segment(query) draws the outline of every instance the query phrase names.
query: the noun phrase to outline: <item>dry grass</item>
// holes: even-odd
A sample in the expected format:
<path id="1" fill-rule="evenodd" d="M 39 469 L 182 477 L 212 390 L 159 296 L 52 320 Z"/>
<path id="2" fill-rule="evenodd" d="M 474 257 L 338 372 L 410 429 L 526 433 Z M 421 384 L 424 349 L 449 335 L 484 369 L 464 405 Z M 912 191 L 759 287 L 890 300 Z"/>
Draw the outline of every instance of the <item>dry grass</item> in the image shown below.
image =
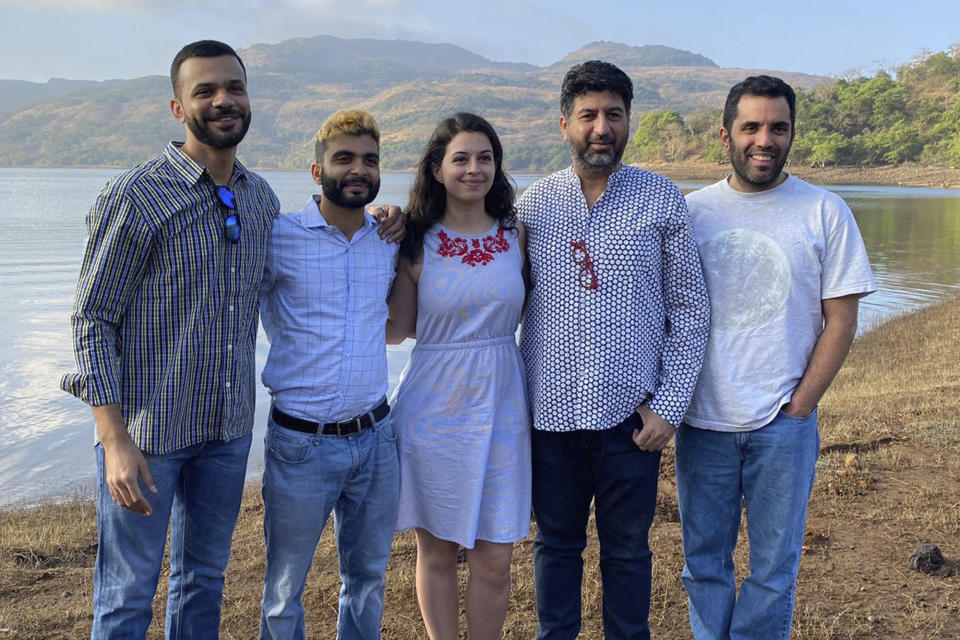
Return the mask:
<path id="1" fill-rule="evenodd" d="M 804 560 L 801 566 L 793 639 L 798 640 L 944 640 L 960 637 L 960 577 L 926 575 L 907 569 L 906 558 L 920 542 L 936 542 L 950 561 L 960 557 L 960 305 L 956 300 L 889 322 L 858 340 L 846 365 L 820 409 L 823 450 L 810 510 Z M 0 514 L 0 639 L 83 638 L 89 633 L 95 536 L 93 507 L 88 500 Z M 662 493 L 651 538 L 655 559 L 651 624 L 656 638 L 690 640 L 680 575 L 682 560 L 673 481 L 672 453 L 666 452 L 661 477 Z M 256 489 L 246 495 L 237 528 L 224 596 L 222 638 L 245 639 L 256 637 L 263 572 L 262 503 Z M 412 535 L 396 536 L 388 572 L 384 638 L 399 640 L 426 638 L 416 605 L 413 583 L 415 549 Z M 304 598 L 310 637 L 334 637 L 338 590 L 335 551 L 329 526 L 317 551 Z M 536 625 L 530 537 L 515 547 L 513 590 L 504 636 L 508 638 L 532 638 Z M 583 639 L 602 638 L 596 539 L 592 537 L 585 558 Z M 163 597 L 155 599 L 155 621 L 148 637 L 162 638 Z M 744 530 L 736 557 L 742 577 L 747 553 Z M 165 593 L 166 574 L 158 592 Z"/>

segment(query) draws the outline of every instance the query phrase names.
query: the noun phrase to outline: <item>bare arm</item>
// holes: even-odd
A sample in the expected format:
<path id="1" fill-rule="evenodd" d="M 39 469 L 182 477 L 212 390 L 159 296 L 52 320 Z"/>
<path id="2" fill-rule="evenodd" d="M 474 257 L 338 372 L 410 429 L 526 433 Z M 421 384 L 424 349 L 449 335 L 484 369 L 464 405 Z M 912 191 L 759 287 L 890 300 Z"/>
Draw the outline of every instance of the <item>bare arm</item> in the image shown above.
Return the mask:
<path id="1" fill-rule="evenodd" d="M 525 295 L 523 305 L 521 312 L 521 322 L 525 315 L 531 287 L 530 274 L 530 267 L 526 249 L 526 231 L 519 219 L 516 221 L 518 234 L 517 240 L 522 262 L 521 265 L 521 272 L 525 291 Z"/>
<path id="2" fill-rule="evenodd" d="M 805 417 L 810 415 L 837 374 L 847 355 L 856 334 L 858 306 L 861 294 L 854 294 L 841 297 L 822 300 L 822 307 L 824 318 L 824 329 L 815 346 L 810 360 L 799 383 L 794 391 L 790 402 L 781 409 L 786 413 L 796 417 Z"/>
<path id="3" fill-rule="evenodd" d="M 417 313 L 417 283 L 422 266 L 422 261 L 415 264 L 405 257 L 401 257 L 398 264 L 397 274 L 393 284 L 388 302 L 389 313 L 386 328 L 386 343 L 391 344 L 398 344 L 415 332 Z"/>
<path id="4" fill-rule="evenodd" d="M 144 483 L 153 494 L 157 492 L 152 476 L 143 454 L 131 438 L 124 422 L 119 404 L 109 404 L 92 408 L 104 454 L 105 478 L 111 497 L 118 505 L 145 516 L 151 515 L 152 508 L 140 490 L 137 477 L 142 477 Z"/>

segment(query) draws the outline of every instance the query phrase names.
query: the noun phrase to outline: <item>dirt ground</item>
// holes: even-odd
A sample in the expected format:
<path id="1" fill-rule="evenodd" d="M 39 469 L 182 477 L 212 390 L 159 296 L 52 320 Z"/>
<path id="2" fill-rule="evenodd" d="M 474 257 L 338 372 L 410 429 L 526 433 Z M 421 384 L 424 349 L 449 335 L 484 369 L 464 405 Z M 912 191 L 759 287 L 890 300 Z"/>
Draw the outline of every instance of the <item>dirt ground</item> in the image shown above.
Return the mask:
<path id="1" fill-rule="evenodd" d="M 960 638 L 960 577 L 954 574 L 960 555 L 960 353 L 960 299 L 886 323 L 858 340 L 852 354 L 820 409 L 822 452 L 812 499 L 798 586 L 793 635 L 794 640 L 943 640 Z M 0 639 L 70 639 L 88 637 L 91 618 L 92 576 L 96 537 L 93 506 L 88 500 L 0 513 Z M 660 501 L 651 541 L 655 560 L 651 625 L 655 639 L 691 639 L 680 575 L 682 560 L 671 451 L 666 451 L 662 468 Z M 245 496 L 226 580 L 221 638 L 240 639 L 256 638 L 263 573 L 262 504 L 256 489 Z M 388 573 L 383 637 L 389 640 L 426 638 L 416 604 L 413 580 L 415 553 L 412 535 L 397 535 Z M 335 631 L 338 588 L 335 551 L 329 526 L 318 549 L 304 598 L 309 637 L 331 638 Z M 512 594 L 504 638 L 532 638 L 536 627 L 530 537 L 515 547 Z M 585 559 L 583 639 L 602 639 L 596 538 L 592 533 Z M 947 566 L 931 576 L 907 567 L 907 558 L 923 541 L 937 544 L 947 559 Z M 155 619 L 148 638 L 162 638 L 163 596 L 154 599 Z M 736 556 L 740 577 L 746 572 L 747 548 L 744 528 Z M 165 593 L 166 568 L 159 591 Z"/>

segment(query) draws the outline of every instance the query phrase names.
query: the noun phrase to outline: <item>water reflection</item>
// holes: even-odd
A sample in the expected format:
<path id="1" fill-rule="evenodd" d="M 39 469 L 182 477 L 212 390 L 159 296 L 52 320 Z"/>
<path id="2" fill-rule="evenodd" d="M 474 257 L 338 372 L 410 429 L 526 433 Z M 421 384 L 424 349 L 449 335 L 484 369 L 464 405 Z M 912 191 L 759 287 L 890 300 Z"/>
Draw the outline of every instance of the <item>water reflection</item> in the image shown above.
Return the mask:
<path id="1" fill-rule="evenodd" d="M 70 337 L 69 316 L 85 234 L 84 216 L 102 186 L 114 172 L 102 170 L 60 170 L 0 169 L 0 330 L 5 339 L 0 342 L 0 445 L 5 455 L 0 456 L 0 505 L 81 491 L 89 493 L 94 473 L 92 449 L 93 423 L 89 408 L 58 389 L 60 375 L 74 368 Z M 861 327 L 874 325 L 882 319 L 937 300 L 956 291 L 960 282 L 960 194 L 951 191 L 869 187 L 832 187 L 848 201 L 860 225 L 880 288 L 862 304 Z M 307 173 L 265 173 L 280 197 L 284 210 L 298 210 L 316 187 Z M 262 468 L 262 437 L 268 404 L 266 392 L 259 388 L 255 438 L 248 471 L 255 478 Z M 380 202 L 405 203 L 411 176 L 404 174 L 384 174 Z M 410 348 L 409 344 L 388 347 L 390 386 L 395 385 Z M 257 349 L 257 366 L 262 367 L 269 347 L 261 333 Z M 520 189 L 527 187 L 537 176 L 515 176 Z M 687 190 L 703 186 L 699 182 L 681 184 Z"/>

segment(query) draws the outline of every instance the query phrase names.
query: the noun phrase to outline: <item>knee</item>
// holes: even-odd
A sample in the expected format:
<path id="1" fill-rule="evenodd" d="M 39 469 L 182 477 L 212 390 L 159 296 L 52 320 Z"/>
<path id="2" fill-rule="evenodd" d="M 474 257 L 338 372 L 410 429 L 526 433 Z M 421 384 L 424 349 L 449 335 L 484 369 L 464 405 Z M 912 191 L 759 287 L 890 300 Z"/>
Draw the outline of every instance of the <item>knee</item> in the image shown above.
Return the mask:
<path id="1" fill-rule="evenodd" d="M 500 544 L 486 544 L 478 541 L 476 548 L 467 551 L 467 561 L 470 572 L 471 580 L 478 580 L 492 588 L 501 589 L 508 589 L 510 584 L 510 573 L 512 554 L 512 545 Z"/>
<path id="2" fill-rule="evenodd" d="M 417 563 L 424 569 L 432 573 L 456 572 L 458 548 L 455 544 L 449 548 L 432 546 L 428 548 L 420 547 L 418 550 Z"/>
<path id="3" fill-rule="evenodd" d="M 468 560 L 471 582 L 478 582 L 484 585 L 487 590 L 499 592 L 509 590 L 511 579 L 509 561 L 505 564 L 494 562 L 472 562 Z"/>

